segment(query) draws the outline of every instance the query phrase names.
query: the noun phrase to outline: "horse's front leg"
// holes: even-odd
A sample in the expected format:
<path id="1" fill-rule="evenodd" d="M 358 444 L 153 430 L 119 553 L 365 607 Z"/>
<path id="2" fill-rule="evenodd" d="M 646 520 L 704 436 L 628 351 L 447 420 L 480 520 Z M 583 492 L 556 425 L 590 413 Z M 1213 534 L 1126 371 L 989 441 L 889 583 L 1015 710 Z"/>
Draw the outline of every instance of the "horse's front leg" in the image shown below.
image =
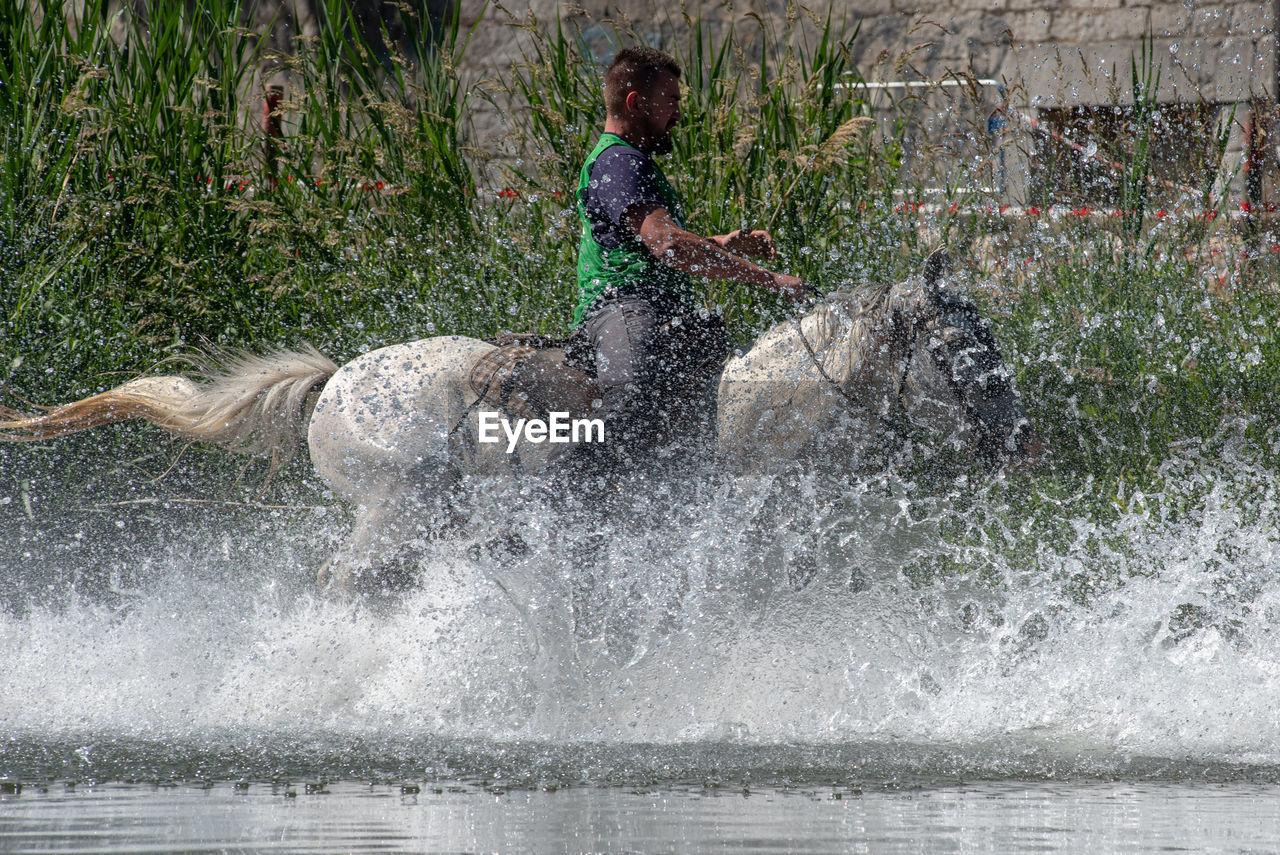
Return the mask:
<path id="1" fill-rule="evenodd" d="M 353 531 L 334 554 L 317 572 L 317 587 L 341 595 L 389 595 L 404 591 L 415 584 L 425 544 L 452 524 L 457 508 L 455 501 L 420 501 L 411 496 L 383 496 L 357 506 Z"/>

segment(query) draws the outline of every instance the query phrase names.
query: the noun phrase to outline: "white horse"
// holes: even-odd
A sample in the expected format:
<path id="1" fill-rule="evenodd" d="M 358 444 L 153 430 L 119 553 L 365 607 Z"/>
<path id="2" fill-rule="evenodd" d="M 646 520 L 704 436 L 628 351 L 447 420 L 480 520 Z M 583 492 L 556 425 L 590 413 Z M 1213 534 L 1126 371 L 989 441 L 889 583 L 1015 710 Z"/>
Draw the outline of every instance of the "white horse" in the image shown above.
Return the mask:
<path id="1" fill-rule="evenodd" d="M 145 377 L 36 416 L 0 410 L 0 439 L 44 439 L 137 417 L 182 437 L 218 443 L 236 451 L 268 455 L 276 465 L 293 452 L 304 428 L 315 471 L 356 510 L 353 533 L 318 574 L 319 583 L 348 587 L 356 577 L 421 538 L 425 502 L 447 503 L 454 487 L 485 476 L 519 478 L 544 468 L 551 445 L 522 442 L 509 454 L 506 441 L 481 443 L 479 418 L 492 390 L 475 388 L 474 367 L 495 352 L 494 344 L 460 336 L 444 336 L 381 348 L 340 367 L 312 349 L 240 356 L 197 380 L 176 376 Z M 1039 454 L 1039 442 L 1014 391 L 995 342 L 970 301 L 956 290 L 946 253 L 934 253 L 920 275 L 893 286 L 872 286 L 836 292 L 801 318 L 777 324 L 745 355 L 730 359 L 721 372 L 717 397 L 718 458 L 745 472 L 781 459 L 852 467 L 871 447 L 926 442 L 935 448 L 951 445 L 975 451 L 994 465 Z M 576 388 L 563 406 L 581 413 L 593 395 Z"/>

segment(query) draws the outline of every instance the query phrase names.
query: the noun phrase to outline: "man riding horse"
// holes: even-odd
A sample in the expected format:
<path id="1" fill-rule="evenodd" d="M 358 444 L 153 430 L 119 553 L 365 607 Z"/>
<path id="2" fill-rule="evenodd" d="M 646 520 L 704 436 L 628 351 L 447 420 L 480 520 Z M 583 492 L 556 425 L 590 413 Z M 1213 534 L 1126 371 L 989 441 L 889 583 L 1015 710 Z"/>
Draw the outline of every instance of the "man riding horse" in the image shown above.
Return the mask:
<path id="1" fill-rule="evenodd" d="M 974 302 L 958 286 L 945 250 L 933 253 L 918 274 L 899 282 L 865 283 L 832 292 L 810 312 L 774 326 L 747 353 L 727 361 L 724 324 L 693 306 L 691 277 L 741 281 L 799 300 L 810 293 L 800 278 L 769 272 L 737 254 L 775 255 L 768 232 L 743 230 L 705 240 L 684 229 L 680 202 L 650 156 L 668 151 L 679 112 L 678 66 L 660 51 L 622 51 L 606 75 L 607 124 L 581 172 L 579 199 L 583 228 L 575 338 L 590 345 L 586 359 L 558 348 L 517 347 L 503 360 L 503 347 L 456 334 L 378 348 L 340 367 L 311 348 L 230 356 L 225 367 L 199 377 L 147 376 L 35 415 L 0 408 L 0 441 L 47 439 L 137 417 L 177 435 L 283 461 L 305 435 L 314 471 L 355 511 L 352 532 L 317 575 L 320 582 L 350 591 L 364 574 L 373 579 L 454 519 L 459 488 L 493 479 L 509 482 L 544 471 L 554 458 L 549 444 L 530 439 L 512 451 L 481 438 L 481 410 L 524 408 L 532 418 L 559 411 L 605 418 L 605 441 L 578 444 L 551 481 L 622 474 L 629 459 L 666 456 L 663 438 L 681 439 L 691 416 L 715 425 L 717 462 L 732 472 L 749 473 L 794 463 L 855 471 L 879 448 L 959 449 L 994 469 L 1036 461 L 1044 449 L 1013 386 L 1013 377 Z M 718 373 L 713 406 L 700 394 Z"/>
<path id="2" fill-rule="evenodd" d="M 799 277 L 768 271 L 741 256 L 773 259 L 777 254 L 769 232 L 745 230 L 704 238 L 686 230 L 682 202 L 652 158 L 672 151 L 672 130 L 680 118 L 679 65 L 664 52 L 643 47 L 620 50 L 603 77 L 607 116 L 603 134 L 582 167 L 577 193 L 582 229 L 578 269 L 579 294 L 573 317 L 576 339 L 588 341 L 596 369 L 610 459 L 619 460 L 650 445 L 661 431 L 664 401 L 719 369 L 729 349 L 722 319 L 695 308 L 694 278 L 736 281 L 772 290 L 798 301 L 813 293 Z M 578 459 L 597 448 L 580 447 Z"/>

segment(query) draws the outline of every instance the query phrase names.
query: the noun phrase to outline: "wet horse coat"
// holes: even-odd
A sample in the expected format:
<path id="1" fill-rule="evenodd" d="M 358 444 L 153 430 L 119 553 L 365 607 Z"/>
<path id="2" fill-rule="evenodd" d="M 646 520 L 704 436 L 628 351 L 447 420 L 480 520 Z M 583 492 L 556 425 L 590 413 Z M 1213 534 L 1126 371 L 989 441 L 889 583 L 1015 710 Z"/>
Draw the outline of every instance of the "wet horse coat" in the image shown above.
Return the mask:
<path id="1" fill-rule="evenodd" d="M 970 447 L 993 462 L 1018 455 L 1032 433 L 996 345 L 970 300 L 954 290 L 946 257 L 934 257 L 921 275 L 895 285 L 870 286 L 837 293 L 804 317 L 774 326 L 747 354 L 729 360 L 720 377 L 717 398 L 718 457 L 739 472 L 758 469 L 778 460 L 810 460 L 828 465 L 856 465 L 869 444 L 884 445 L 887 433 L 900 442 L 906 434 Z M 442 337 L 393 346 L 367 354 L 340 369 L 324 387 L 307 431 L 314 466 L 336 491 L 359 507 L 355 532 L 330 565 L 339 579 L 368 566 L 370 555 L 391 553 L 418 535 L 424 515 L 423 500 L 441 499 L 461 480 L 485 476 L 520 477 L 542 471 L 553 446 L 522 443 L 509 455 L 503 443 L 478 443 L 481 397 L 470 378 L 475 362 L 494 353 L 492 344 L 463 337 Z M 583 414 L 585 394 L 543 387 L 533 397 L 542 407 Z M 527 376 L 525 386 L 536 385 L 537 376 Z"/>
<path id="2" fill-rule="evenodd" d="M 523 442 L 509 455 L 504 443 L 479 443 L 479 417 L 486 400 L 471 379 L 477 362 L 494 354 L 494 344 L 459 336 L 444 336 L 382 348 L 339 367 L 313 351 L 241 357 L 206 385 L 179 378 L 143 378 L 39 416 L 0 412 L 0 428 L 8 439 L 40 439 L 128 418 L 143 418 L 179 435 L 220 442 L 236 449 L 276 455 L 287 451 L 305 417 L 307 393 L 323 383 L 306 428 L 312 463 L 336 494 L 356 507 L 353 533 L 319 574 L 343 587 L 362 572 L 397 556 L 420 540 L 433 503 L 447 509 L 455 486 L 482 477 L 520 478 L 543 470 L 553 446 Z M 953 290 L 948 259 L 935 253 L 921 274 L 902 283 L 839 292 L 804 317 L 776 325 L 746 354 L 729 360 L 719 380 L 717 422 L 719 457 L 740 472 L 759 469 L 780 460 L 811 460 L 829 465 L 855 465 L 866 446 L 925 432 L 933 444 L 963 444 L 994 462 L 1024 453 L 1034 437 L 995 343 L 970 301 Z M 591 393 L 569 382 L 553 358 L 542 373 L 525 373 L 526 401 L 581 414 Z"/>

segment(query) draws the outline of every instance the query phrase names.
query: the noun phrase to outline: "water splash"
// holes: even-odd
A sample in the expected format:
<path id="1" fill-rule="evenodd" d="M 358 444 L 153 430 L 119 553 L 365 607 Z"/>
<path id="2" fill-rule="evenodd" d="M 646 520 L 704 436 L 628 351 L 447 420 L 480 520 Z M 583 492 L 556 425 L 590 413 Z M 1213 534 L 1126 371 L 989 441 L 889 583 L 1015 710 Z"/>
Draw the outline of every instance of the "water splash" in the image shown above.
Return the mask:
<path id="1" fill-rule="evenodd" d="M 486 538 L 462 537 L 430 545 L 421 563 L 422 586 L 378 605 L 333 601 L 311 593 L 307 561 L 341 526 L 330 518 L 311 517 L 309 527 L 267 518 L 221 530 L 193 520 L 112 560 L 128 565 L 136 586 L 85 596 L 31 598 L 27 607 L 0 613 L 0 720 L 6 732 L 45 742 L 92 734 L 124 739 L 199 742 L 264 734 L 329 734 L 325 739 L 532 741 L 550 746 L 712 743 L 769 749 L 798 745 L 860 746 L 871 753 L 958 751 L 970 767 L 1065 769 L 1115 768 L 1136 758 L 1280 766 L 1280 728 L 1271 714 L 1280 696 L 1277 486 L 1272 475 L 1243 466 L 1174 461 L 1168 493 L 1113 501 L 1111 515 L 1079 513 L 1089 496 L 1039 501 L 1039 510 L 1009 505 L 1020 489 L 1013 481 L 942 495 L 889 479 L 854 484 L 784 476 L 751 484 L 714 478 L 681 487 L 682 503 L 653 489 L 630 522 L 554 525 L 541 506 L 527 506 L 511 521 L 524 552 L 493 550 Z"/>

